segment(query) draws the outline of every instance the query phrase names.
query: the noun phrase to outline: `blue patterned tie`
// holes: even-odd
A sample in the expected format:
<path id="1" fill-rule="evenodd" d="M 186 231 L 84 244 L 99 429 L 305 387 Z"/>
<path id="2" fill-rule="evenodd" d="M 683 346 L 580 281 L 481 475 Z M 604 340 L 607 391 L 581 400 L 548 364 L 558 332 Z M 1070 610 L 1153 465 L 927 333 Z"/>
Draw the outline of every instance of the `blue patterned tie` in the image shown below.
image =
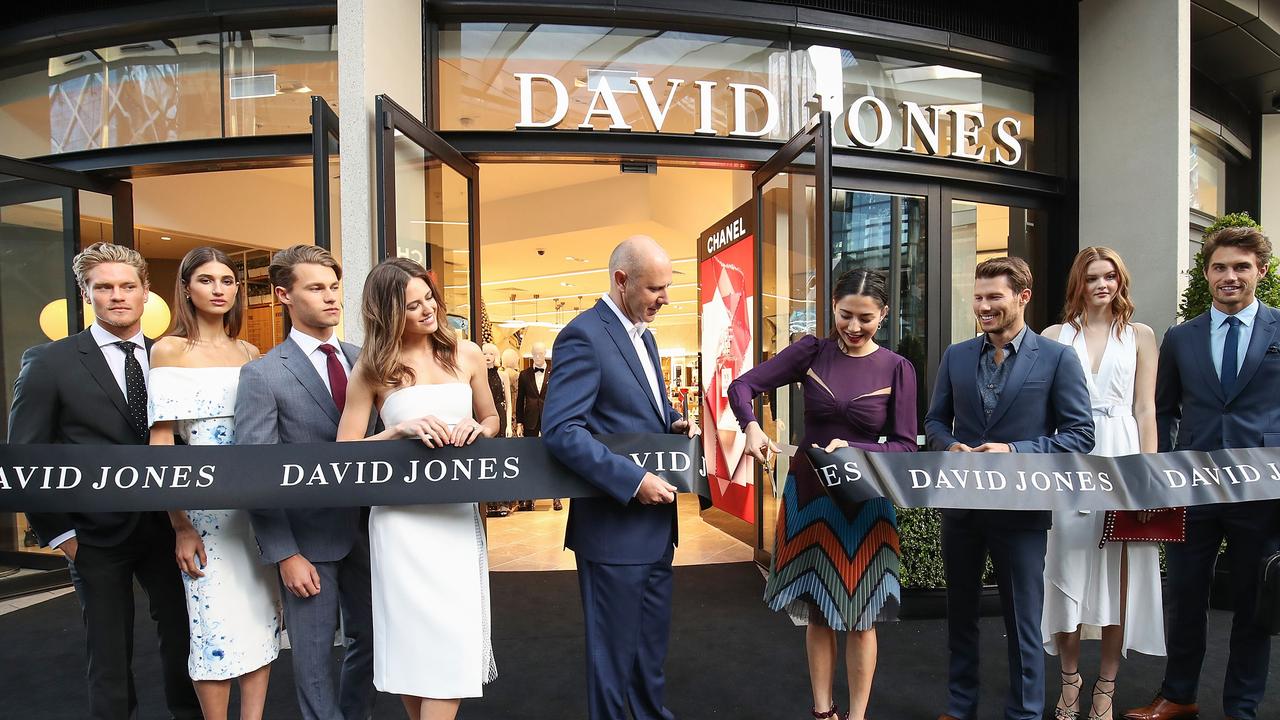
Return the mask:
<path id="1" fill-rule="evenodd" d="M 1228 326 L 1225 342 L 1222 353 L 1220 371 L 1220 382 L 1224 393 L 1227 397 L 1231 396 L 1237 379 L 1238 369 L 1238 350 L 1241 320 L 1234 316 L 1228 316 L 1224 321 Z"/>

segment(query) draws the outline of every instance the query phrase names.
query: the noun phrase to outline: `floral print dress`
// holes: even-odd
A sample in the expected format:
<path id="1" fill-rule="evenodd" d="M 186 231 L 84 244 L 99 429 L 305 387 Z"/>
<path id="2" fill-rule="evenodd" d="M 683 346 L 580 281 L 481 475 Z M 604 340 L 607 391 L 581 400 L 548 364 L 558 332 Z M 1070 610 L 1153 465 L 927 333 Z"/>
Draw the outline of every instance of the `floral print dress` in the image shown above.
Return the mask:
<path id="1" fill-rule="evenodd" d="M 238 677 L 272 662 L 280 654 L 281 610 L 275 567 L 261 562 L 246 510 L 190 509 L 187 514 L 204 543 L 207 559 L 201 579 L 184 576 L 190 633 L 189 676 L 194 680 L 223 680 Z M 234 411 L 240 367 L 181 368 L 164 367 L 151 370 L 149 377 L 149 422 L 173 421 L 176 433 L 189 445 L 234 445 Z"/>

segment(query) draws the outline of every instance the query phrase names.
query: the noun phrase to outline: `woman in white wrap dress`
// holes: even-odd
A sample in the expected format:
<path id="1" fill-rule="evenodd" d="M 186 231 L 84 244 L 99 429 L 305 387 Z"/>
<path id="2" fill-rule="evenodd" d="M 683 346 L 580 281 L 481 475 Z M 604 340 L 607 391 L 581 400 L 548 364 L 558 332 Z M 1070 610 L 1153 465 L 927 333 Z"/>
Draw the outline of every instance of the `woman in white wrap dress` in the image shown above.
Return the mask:
<path id="1" fill-rule="evenodd" d="M 1165 655 L 1158 549 L 1155 543 L 1108 543 L 1100 549 L 1105 512 L 1055 512 L 1049 534 L 1045 568 L 1046 595 L 1041 630 L 1047 653 L 1060 655 L 1063 688 L 1053 716 L 1060 720 L 1074 720 L 1080 713 L 1083 684 L 1078 667 L 1081 638 L 1102 640 L 1100 672 L 1092 690 L 1089 720 L 1111 720 L 1115 682 L 1121 658 L 1131 650 L 1150 655 Z M 1086 372 L 1095 427 L 1094 455 L 1117 456 L 1157 451 L 1154 393 L 1158 349 L 1151 328 L 1131 321 L 1133 308 L 1128 296 L 1129 276 L 1122 259 L 1107 247 L 1087 247 L 1078 254 L 1070 272 L 1064 324 L 1046 329 L 1044 336 L 1074 347 Z"/>

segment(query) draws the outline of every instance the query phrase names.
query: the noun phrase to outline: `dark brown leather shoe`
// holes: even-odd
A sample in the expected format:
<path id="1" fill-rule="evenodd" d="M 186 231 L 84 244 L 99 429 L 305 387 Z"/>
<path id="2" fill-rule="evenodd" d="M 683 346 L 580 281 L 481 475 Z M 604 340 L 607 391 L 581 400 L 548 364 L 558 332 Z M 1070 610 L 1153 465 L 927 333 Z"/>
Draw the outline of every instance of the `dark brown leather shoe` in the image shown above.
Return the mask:
<path id="1" fill-rule="evenodd" d="M 1149 705 L 1127 711 L 1122 717 L 1126 720 L 1198 720 L 1198 705 L 1194 703 L 1190 704 L 1181 704 L 1175 703 L 1161 696 L 1157 695 Z"/>

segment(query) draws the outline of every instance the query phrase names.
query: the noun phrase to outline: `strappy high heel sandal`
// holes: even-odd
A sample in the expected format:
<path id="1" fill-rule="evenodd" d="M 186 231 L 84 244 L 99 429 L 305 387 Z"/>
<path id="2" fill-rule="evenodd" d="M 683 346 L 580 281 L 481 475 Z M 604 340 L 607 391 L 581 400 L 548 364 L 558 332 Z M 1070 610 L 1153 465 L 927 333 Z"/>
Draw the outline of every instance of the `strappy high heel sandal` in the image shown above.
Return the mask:
<path id="1" fill-rule="evenodd" d="M 831 709 L 825 712 L 820 712 L 815 709 L 817 708 L 811 708 L 811 713 L 812 717 L 818 720 L 842 720 L 842 716 L 840 715 L 837 703 L 833 702 Z"/>
<path id="2" fill-rule="evenodd" d="M 1098 677 L 1092 689 L 1092 697 L 1090 711 L 1087 720 L 1111 720 L 1113 712 L 1113 703 L 1115 688 L 1115 680 Z M 1106 698 L 1105 715 L 1099 710 L 1099 698 Z M 1105 690 L 1099 686 L 1104 683 L 1110 683 L 1110 690 Z"/>
<path id="3" fill-rule="evenodd" d="M 1080 713 L 1078 709 L 1074 710 L 1070 709 L 1071 705 L 1079 706 L 1080 695 L 1083 687 L 1081 674 L 1077 671 L 1070 673 L 1060 673 L 1061 677 L 1062 687 L 1058 704 L 1055 708 L 1054 715 L 1055 720 L 1078 720 Z M 1074 697 L 1068 701 L 1068 690 L 1074 691 Z M 1063 707 L 1064 703 L 1068 707 Z"/>

